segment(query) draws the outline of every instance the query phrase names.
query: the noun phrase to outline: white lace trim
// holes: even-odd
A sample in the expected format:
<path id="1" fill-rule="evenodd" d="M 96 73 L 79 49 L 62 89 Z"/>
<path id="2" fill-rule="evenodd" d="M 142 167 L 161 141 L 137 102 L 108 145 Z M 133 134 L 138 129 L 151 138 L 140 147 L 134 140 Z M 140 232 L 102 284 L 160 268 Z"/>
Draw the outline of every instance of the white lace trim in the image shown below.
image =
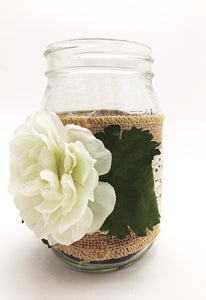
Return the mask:
<path id="1" fill-rule="evenodd" d="M 161 209 L 162 189 L 162 176 L 163 164 L 162 149 L 160 149 L 161 153 L 160 155 L 156 155 L 153 160 L 152 162 L 153 174 L 154 178 L 155 192 L 156 195 L 159 212 L 161 213 Z"/>

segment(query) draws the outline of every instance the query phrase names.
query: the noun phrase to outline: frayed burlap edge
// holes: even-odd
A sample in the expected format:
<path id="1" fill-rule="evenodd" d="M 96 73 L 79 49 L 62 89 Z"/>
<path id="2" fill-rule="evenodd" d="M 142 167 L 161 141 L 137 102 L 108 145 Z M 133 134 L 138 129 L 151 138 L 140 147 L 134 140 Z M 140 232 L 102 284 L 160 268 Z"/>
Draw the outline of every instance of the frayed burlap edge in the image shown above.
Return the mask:
<path id="1" fill-rule="evenodd" d="M 142 237 L 136 237 L 135 233 L 129 228 L 131 234 L 122 239 L 99 232 L 85 235 L 82 239 L 68 246 L 59 244 L 55 245 L 55 247 L 67 254 L 68 254 L 85 262 L 96 261 L 101 261 L 120 258 L 136 252 L 140 250 L 152 242 L 160 232 L 160 226 L 158 224 L 153 227 L 153 231 L 147 229 L 147 235 Z M 112 124 L 117 124 L 121 126 L 121 131 L 130 129 L 134 126 L 138 128 L 142 128 L 144 130 L 150 130 L 153 136 L 155 141 L 160 142 L 162 141 L 162 127 L 164 116 L 162 115 L 147 115 L 125 116 L 110 116 L 94 117 L 72 116 L 64 114 L 66 115 L 60 115 L 61 120 L 64 125 L 73 124 L 88 128 L 94 133 L 104 131 L 104 128 Z M 158 202 L 162 201 L 158 198 Z M 154 173 L 154 180 L 155 178 L 155 171 Z"/>
<path id="2" fill-rule="evenodd" d="M 102 261 L 111 259 L 115 258 L 115 259 L 123 257 L 134 253 L 143 248 L 152 242 L 160 232 L 160 228 L 159 224 L 153 227 L 153 231 L 147 229 L 147 236 L 140 237 L 136 237 L 134 232 L 130 228 L 130 235 L 129 235 L 123 239 L 120 239 L 115 236 L 111 236 L 100 232 L 85 235 L 82 239 L 76 242 L 69 246 L 61 245 L 59 244 L 54 247 L 56 247 L 65 253 L 84 261 L 84 262 L 97 261 Z"/>
<path id="3" fill-rule="evenodd" d="M 112 124 L 117 124 L 121 126 L 121 130 L 130 130 L 134 126 L 138 128 L 142 128 L 144 130 L 150 130 L 153 136 L 155 141 L 160 142 L 162 141 L 162 126 L 164 118 L 164 115 L 161 114 L 157 115 L 139 114 L 141 115 L 123 116 L 113 116 L 91 117 L 73 116 L 63 115 L 59 115 L 61 120 L 64 125 L 73 124 L 81 126 L 87 128 L 92 131 L 93 134 L 104 131 L 104 128 Z"/>

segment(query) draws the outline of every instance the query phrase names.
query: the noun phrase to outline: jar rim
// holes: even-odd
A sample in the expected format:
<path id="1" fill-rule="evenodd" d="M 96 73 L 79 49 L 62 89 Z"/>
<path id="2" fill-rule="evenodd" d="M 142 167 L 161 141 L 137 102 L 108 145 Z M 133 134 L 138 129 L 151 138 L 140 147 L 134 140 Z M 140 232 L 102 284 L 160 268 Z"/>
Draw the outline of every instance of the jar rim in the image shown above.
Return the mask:
<path id="1" fill-rule="evenodd" d="M 64 40 L 57 42 L 48 45 L 43 55 L 46 57 L 48 54 L 61 50 L 71 49 L 83 47 L 90 47 L 91 53 L 92 51 L 92 46 L 94 47 L 98 46 L 100 51 L 98 52 L 105 51 L 105 47 L 109 53 L 111 50 L 111 52 L 116 49 L 116 50 L 121 51 L 122 55 L 124 52 L 129 53 L 135 56 L 136 55 L 145 59 L 149 61 L 153 62 L 153 60 L 151 56 L 151 51 L 152 51 L 151 47 L 145 44 L 128 40 L 121 39 L 99 38 L 82 38 L 78 39 L 72 39 Z"/>

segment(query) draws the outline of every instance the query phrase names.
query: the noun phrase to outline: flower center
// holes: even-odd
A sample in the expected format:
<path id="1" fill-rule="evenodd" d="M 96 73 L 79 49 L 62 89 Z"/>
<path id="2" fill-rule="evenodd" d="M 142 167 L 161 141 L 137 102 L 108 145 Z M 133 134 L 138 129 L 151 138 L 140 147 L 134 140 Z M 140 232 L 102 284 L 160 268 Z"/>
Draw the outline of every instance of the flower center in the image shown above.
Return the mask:
<path id="1" fill-rule="evenodd" d="M 65 171 L 64 169 L 64 165 L 65 155 L 63 149 L 58 149 L 60 150 L 55 153 L 56 167 L 56 173 L 59 181 L 61 181 L 62 175 L 63 175 Z"/>

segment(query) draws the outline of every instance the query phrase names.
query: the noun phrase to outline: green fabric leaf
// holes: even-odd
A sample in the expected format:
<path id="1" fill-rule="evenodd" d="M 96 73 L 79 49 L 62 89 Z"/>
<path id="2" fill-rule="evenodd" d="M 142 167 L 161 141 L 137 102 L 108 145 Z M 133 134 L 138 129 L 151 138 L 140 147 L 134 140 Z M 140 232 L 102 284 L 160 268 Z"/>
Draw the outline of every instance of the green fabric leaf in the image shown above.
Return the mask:
<path id="1" fill-rule="evenodd" d="M 110 216 L 105 221 L 100 230 L 108 230 L 108 234 L 115 235 L 121 239 L 130 233 L 129 232 L 128 225 L 135 232 L 136 236 L 146 236 L 146 227 L 153 231 L 153 226 L 160 222 L 160 215 L 158 210 L 154 187 L 154 183 L 152 165 L 152 161 L 155 155 L 159 155 L 160 151 L 156 148 L 161 144 L 154 141 L 152 141 L 153 137 L 149 130 L 142 131 L 142 128 L 138 129 L 134 127 L 127 131 L 126 130 L 122 132 L 122 136 L 120 138 L 120 132 L 121 130 L 119 125 L 110 125 L 102 132 L 96 133 L 95 136 L 103 142 L 106 148 L 110 150 L 112 154 L 112 164 L 110 172 L 100 177 L 100 181 L 107 182 L 111 184 L 114 188 L 116 193 L 116 204 L 114 209 Z"/>

